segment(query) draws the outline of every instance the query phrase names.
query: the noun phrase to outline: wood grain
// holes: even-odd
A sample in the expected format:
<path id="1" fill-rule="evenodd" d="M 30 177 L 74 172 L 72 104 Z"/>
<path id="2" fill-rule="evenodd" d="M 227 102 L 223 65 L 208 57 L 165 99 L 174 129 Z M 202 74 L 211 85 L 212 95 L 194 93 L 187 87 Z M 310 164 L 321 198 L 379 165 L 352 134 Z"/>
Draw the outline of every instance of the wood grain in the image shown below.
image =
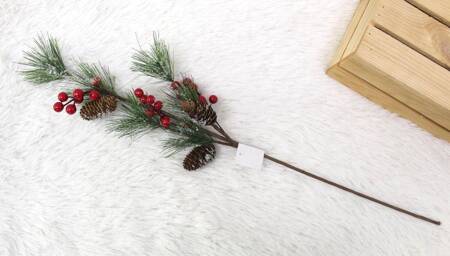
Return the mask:
<path id="1" fill-rule="evenodd" d="M 361 0 L 359 3 L 350 23 L 346 31 L 339 47 L 331 62 L 330 67 L 337 65 L 342 58 L 349 42 L 352 38 L 355 31 L 360 23 L 360 21 L 365 12 L 367 7 L 368 7 L 369 0 Z"/>
<path id="2" fill-rule="evenodd" d="M 450 1 L 446 0 L 406 0 L 425 12 L 431 16 L 432 16 L 439 20 L 448 26 L 450 26 Z"/>
<path id="3" fill-rule="evenodd" d="M 365 80 L 382 91 L 390 95 L 420 113 L 431 119 L 448 130 L 450 129 L 450 72 L 393 38 L 377 28 L 369 26 L 357 50 L 351 55 L 341 62 L 341 66 Z"/>
<path id="4" fill-rule="evenodd" d="M 358 47 L 367 27 L 371 25 L 378 28 L 422 54 L 426 56 L 438 64 L 450 70 L 450 28 L 403 0 L 371 0 L 363 15 L 346 49 L 344 58 L 352 54 Z"/>
<path id="5" fill-rule="evenodd" d="M 444 14 L 449 12 L 450 1 L 440 0 L 432 0 L 428 1 L 414 0 L 408 2 L 404 0 L 361 0 L 339 48 L 328 69 L 327 74 L 376 103 L 410 120 L 440 138 L 450 141 L 450 29 L 447 22 L 450 15 L 444 15 L 447 19 L 439 18 L 436 13 Z M 440 7 L 445 10 L 435 10 Z"/>
<path id="6" fill-rule="evenodd" d="M 432 120 L 426 117 L 422 114 L 407 106 L 388 94 L 378 89 L 368 82 L 343 68 L 338 65 L 334 65 L 327 70 L 327 74 L 334 79 L 345 85 L 365 97 L 388 110 L 398 114 L 403 117 L 410 120 L 414 120 L 415 124 L 437 137 L 450 142 L 450 132 Z"/>
<path id="7" fill-rule="evenodd" d="M 382 0 L 373 20 L 374 25 L 381 29 L 398 40 L 404 43 L 415 50 L 426 56 L 445 68 L 450 69 L 450 28 L 431 17 L 413 6 L 402 0 Z"/>

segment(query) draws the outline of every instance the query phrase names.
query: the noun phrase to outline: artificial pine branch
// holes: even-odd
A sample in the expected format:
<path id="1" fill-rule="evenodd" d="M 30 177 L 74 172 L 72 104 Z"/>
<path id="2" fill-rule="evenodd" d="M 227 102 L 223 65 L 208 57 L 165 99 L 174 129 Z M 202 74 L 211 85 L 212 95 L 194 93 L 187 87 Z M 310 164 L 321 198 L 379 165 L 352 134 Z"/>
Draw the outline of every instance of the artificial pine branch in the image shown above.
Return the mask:
<path id="1" fill-rule="evenodd" d="M 24 59 L 27 61 L 18 63 L 26 67 L 25 69 L 20 71 L 26 80 L 36 84 L 40 84 L 53 81 L 66 79 L 75 83 L 87 89 L 95 89 L 105 94 L 121 98 L 115 90 L 115 78 L 105 66 L 98 64 L 79 63 L 75 71 L 70 71 L 67 69 L 62 57 L 58 42 L 56 39 L 48 35 L 46 36 L 40 35 L 34 40 L 35 46 L 29 50 L 24 52 Z M 100 83 L 94 86 L 92 83 L 93 79 L 99 78 Z"/>
<path id="2" fill-rule="evenodd" d="M 66 70 L 58 45 L 57 40 L 49 36 L 45 38 L 40 36 L 35 40 L 36 46 L 24 55 L 27 62 L 21 64 L 35 68 L 23 72 L 25 79 L 34 83 L 39 83 L 57 80 L 66 79 L 81 86 L 84 91 L 96 90 L 105 96 L 99 100 L 86 103 L 81 109 L 80 114 L 83 119 L 91 120 L 115 109 L 115 99 L 119 99 L 122 103 L 122 113 L 111 122 L 110 129 L 118 132 L 120 136 L 135 136 L 160 127 L 159 117 L 155 116 L 151 118 L 147 116 L 141 102 L 132 94 L 122 98 L 115 90 L 115 78 L 106 67 L 99 64 L 78 63 L 73 71 Z M 171 132 L 172 137 L 165 141 L 164 146 L 165 151 L 172 154 L 188 147 L 212 143 L 211 132 L 204 129 L 179 112 L 169 115 L 177 122 L 165 131 Z M 142 59 L 144 61 L 143 72 L 147 74 L 151 74 L 160 79 L 173 79 L 173 67 L 167 45 L 154 34 L 154 44 L 146 57 Z M 72 99 L 63 106 L 75 101 Z M 94 79 L 98 79 L 98 83 L 93 83 Z"/>
<path id="3" fill-rule="evenodd" d="M 154 34 L 154 44 L 150 52 L 140 50 L 135 54 L 132 69 L 161 80 L 171 82 L 172 92 L 168 92 L 169 108 L 162 110 L 162 101 L 155 102 L 155 97 L 151 95 L 145 95 L 142 89 L 137 89 L 126 97 L 116 97 L 123 102 L 121 114 L 110 124 L 110 129 L 117 132 L 122 136 L 128 136 L 138 135 L 153 129 L 162 128 L 173 136 L 165 141 L 165 150 L 173 153 L 192 146 L 197 146 L 187 157 L 184 164 L 186 169 L 193 170 L 209 162 L 216 155 L 214 143 L 237 148 L 238 142 L 230 137 L 217 121 L 216 114 L 204 96 L 200 94 L 198 87 L 191 78 L 184 77 L 182 82 L 174 81 L 173 67 L 167 45 Z M 60 56 L 59 49 L 55 40 L 50 38 L 46 41 L 40 37 L 36 41 L 37 47 L 24 55 L 28 62 L 24 64 L 33 68 L 23 72 L 25 79 L 35 83 L 55 80 L 70 76 L 73 81 L 85 86 L 97 86 L 108 93 L 112 98 L 114 94 L 114 80 L 107 69 L 100 67 L 84 64 L 80 64 L 77 71 L 71 73 L 67 72 Z M 265 153 L 264 158 L 319 181 L 373 202 L 419 219 L 438 225 L 440 222 L 385 202 L 299 168 Z M 84 93 L 81 89 L 75 89 L 71 99 L 63 106 L 62 102 L 68 101 L 68 95 L 63 95 L 61 102 L 55 103 L 54 110 L 60 112 L 64 106 L 74 101 L 79 103 L 83 101 Z M 101 76 L 101 85 L 89 84 L 89 80 L 96 76 Z M 65 108 L 68 113 L 73 114 L 77 108 L 72 103 Z M 210 104 L 217 102 L 217 97 L 212 95 L 209 99 Z M 194 104 L 196 108 L 194 113 L 191 107 L 183 104 L 187 102 Z M 202 125 L 210 125 L 215 131 L 208 130 Z M 89 98 L 98 98 L 99 92 L 93 96 L 89 94 Z M 71 106 L 70 111 L 66 109 Z"/>
<path id="4" fill-rule="evenodd" d="M 146 114 L 146 110 L 138 99 L 134 95 L 130 93 L 123 102 L 122 107 L 122 112 L 112 120 L 109 126 L 109 130 L 116 132 L 121 136 L 137 136 L 142 135 L 154 129 L 161 128 L 159 116 L 150 117 Z M 189 147 L 213 143 L 213 140 L 209 132 L 196 123 L 191 121 L 184 113 L 179 113 L 175 114 L 169 110 L 170 111 L 164 113 L 171 116 L 173 124 L 163 131 L 168 131 L 170 137 L 164 141 L 164 151 L 169 156 L 182 150 Z"/>
<path id="5" fill-rule="evenodd" d="M 54 38 L 49 36 L 39 35 L 34 41 L 36 46 L 27 51 L 24 52 L 24 56 L 25 62 L 19 63 L 27 67 L 25 70 L 20 71 L 26 80 L 36 84 L 40 84 L 63 79 L 67 74 L 66 67 L 63 61 L 57 40 Z"/>
<path id="6" fill-rule="evenodd" d="M 211 136 L 211 133 L 186 117 L 181 112 L 177 117 L 172 111 L 170 115 L 174 123 L 167 129 L 165 131 L 169 132 L 169 138 L 163 141 L 163 150 L 166 154 L 166 156 L 170 156 L 184 149 L 189 147 L 205 145 L 213 143 L 214 141 Z M 124 112 L 110 122 L 109 130 L 119 133 L 120 136 L 135 136 L 142 135 L 152 130 L 159 128 L 160 126 L 158 117 L 154 117 L 150 118 L 146 115 L 145 110 L 142 105 L 134 95 L 129 94 L 126 101 L 123 105 L 123 111 Z"/>
<path id="7" fill-rule="evenodd" d="M 150 50 L 148 51 L 140 49 L 136 51 L 132 58 L 133 60 L 131 69 L 136 72 L 140 72 L 148 76 L 165 81 L 169 81 L 169 82 L 174 80 L 174 68 L 171 59 L 168 46 L 164 41 L 160 39 L 157 33 L 153 33 L 153 44 Z"/>

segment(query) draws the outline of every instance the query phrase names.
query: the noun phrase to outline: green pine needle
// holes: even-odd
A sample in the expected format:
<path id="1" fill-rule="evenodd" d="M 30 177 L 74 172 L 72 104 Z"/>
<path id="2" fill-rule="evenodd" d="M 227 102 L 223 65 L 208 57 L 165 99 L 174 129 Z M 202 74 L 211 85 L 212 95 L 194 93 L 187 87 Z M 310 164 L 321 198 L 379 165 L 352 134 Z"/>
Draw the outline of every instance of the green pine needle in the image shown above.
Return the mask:
<path id="1" fill-rule="evenodd" d="M 106 93 L 118 97 L 118 95 L 115 90 L 115 78 L 110 72 L 108 68 L 99 64 L 98 65 L 94 64 L 83 63 L 79 63 L 75 71 L 71 72 L 71 76 L 68 78 L 72 81 L 83 86 L 88 89 L 96 89 L 103 93 Z M 99 77 L 101 80 L 99 87 L 95 87 L 91 84 L 94 78 Z"/>
<path id="2" fill-rule="evenodd" d="M 197 103 L 199 103 L 199 94 L 197 90 L 189 86 L 185 86 L 181 85 L 183 86 L 179 86 L 177 92 L 181 100 L 191 101 Z"/>
<path id="3" fill-rule="evenodd" d="M 132 136 L 142 135 L 147 131 L 155 129 L 159 127 L 159 118 L 155 117 L 150 119 L 146 116 L 145 111 L 138 99 L 132 94 L 134 93 L 129 93 L 126 98 L 122 105 L 122 113 L 117 118 L 113 119 L 109 125 L 109 130 L 115 132 L 119 133 L 119 137 L 128 136 Z"/>
<path id="4" fill-rule="evenodd" d="M 171 108 L 170 109 L 171 111 L 180 115 L 184 114 L 185 115 L 186 115 L 185 111 L 182 108 L 180 103 L 184 101 L 191 101 L 195 103 L 196 104 L 200 104 L 199 101 L 199 96 L 198 91 L 194 88 L 189 86 L 181 85 L 179 86 L 178 86 L 177 90 L 168 89 L 164 89 L 163 92 L 166 95 L 167 99 L 167 103 L 166 105 Z"/>
<path id="5" fill-rule="evenodd" d="M 198 123 L 192 120 L 183 110 L 180 105 L 180 101 L 174 93 L 173 90 L 168 89 L 163 91 L 167 97 L 165 108 L 168 111 L 172 114 L 172 118 L 178 123 L 183 125 L 172 126 L 173 132 L 175 136 L 164 141 L 164 151 L 169 153 L 171 155 L 185 149 L 185 148 L 213 143 L 213 138 L 209 135 L 207 130 Z"/>
<path id="6" fill-rule="evenodd" d="M 187 118 L 182 118 L 180 122 L 184 122 L 185 126 L 177 126 L 172 129 L 173 137 L 165 140 L 163 146 L 167 156 L 170 156 L 182 150 L 187 148 L 196 146 L 209 144 L 213 143 L 213 140 L 206 130 L 196 123 Z"/>
<path id="7" fill-rule="evenodd" d="M 20 71 L 26 80 L 36 84 L 40 84 L 63 79 L 66 74 L 66 68 L 61 55 L 57 40 L 47 35 L 48 36 L 39 35 L 34 41 L 36 46 L 27 51 L 24 52 L 24 58 L 27 61 L 19 64 L 26 66 L 27 69 Z"/>
<path id="8" fill-rule="evenodd" d="M 213 143 L 213 140 L 206 129 L 194 122 L 183 112 L 174 111 L 171 107 L 165 105 L 164 110 L 169 112 L 172 123 L 168 129 L 163 128 L 163 131 L 168 132 L 170 137 L 164 141 L 164 152 L 169 156 L 184 149 L 189 147 Z M 128 95 L 122 105 L 122 113 L 112 120 L 108 127 L 110 131 L 118 133 L 120 137 L 127 136 L 139 136 L 157 128 L 161 128 L 159 117 L 159 115 L 149 118 L 145 113 L 145 108 L 131 91 Z"/>
<path id="9" fill-rule="evenodd" d="M 133 59 L 132 64 L 131 70 L 136 72 L 140 72 L 148 76 L 169 82 L 174 80 L 174 68 L 171 59 L 168 46 L 164 41 L 160 39 L 157 33 L 153 33 L 153 44 L 149 52 L 141 49 L 136 51 L 132 58 Z"/>

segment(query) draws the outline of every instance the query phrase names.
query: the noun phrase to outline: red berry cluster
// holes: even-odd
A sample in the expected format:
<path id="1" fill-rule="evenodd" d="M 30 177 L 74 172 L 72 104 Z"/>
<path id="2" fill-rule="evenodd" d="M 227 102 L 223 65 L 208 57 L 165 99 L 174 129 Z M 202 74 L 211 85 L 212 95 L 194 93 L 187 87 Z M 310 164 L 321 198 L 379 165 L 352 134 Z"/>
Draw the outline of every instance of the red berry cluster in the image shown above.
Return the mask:
<path id="1" fill-rule="evenodd" d="M 55 112 L 61 112 L 65 108 L 66 112 L 70 115 L 74 114 L 77 110 L 76 103 L 79 104 L 83 102 L 85 96 L 88 96 L 89 100 L 93 101 L 98 100 L 101 96 L 100 92 L 96 90 L 90 90 L 84 91 L 78 88 L 73 90 L 71 97 L 65 92 L 60 92 L 58 95 L 58 102 L 54 103 L 53 108 Z M 97 77 L 90 83 L 94 86 L 99 86 L 101 80 Z"/>
<path id="2" fill-rule="evenodd" d="M 142 89 L 137 87 L 134 91 L 134 95 L 140 100 L 141 104 L 145 106 L 146 107 L 145 114 L 150 118 L 151 118 L 156 115 L 160 115 L 160 123 L 162 127 L 167 128 L 171 125 L 171 121 L 170 117 L 165 115 L 162 110 L 163 106 L 163 105 L 162 101 L 158 100 L 156 100 L 155 96 L 151 95 L 146 95 Z"/>
<path id="3" fill-rule="evenodd" d="M 198 93 L 198 88 L 197 84 L 194 83 L 191 78 L 185 77 L 187 78 L 183 78 L 182 82 L 174 81 L 171 83 L 171 87 L 173 90 L 177 90 L 180 85 L 181 87 L 181 84 L 185 86 L 189 86 L 194 88 Z M 210 104 L 214 104 L 218 102 L 218 97 L 215 95 L 210 95 L 208 99 Z M 207 100 L 205 96 L 199 93 L 198 99 L 200 103 L 205 105 L 207 104 Z"/>

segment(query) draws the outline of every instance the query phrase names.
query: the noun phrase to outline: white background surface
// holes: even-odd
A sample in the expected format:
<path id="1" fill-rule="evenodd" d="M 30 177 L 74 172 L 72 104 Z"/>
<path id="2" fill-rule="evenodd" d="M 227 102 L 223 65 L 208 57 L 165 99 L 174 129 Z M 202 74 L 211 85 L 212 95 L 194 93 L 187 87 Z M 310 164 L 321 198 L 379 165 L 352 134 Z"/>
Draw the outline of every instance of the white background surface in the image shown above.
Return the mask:
<path id="1" fill-rule="evenodd" d="M 248 1 L 223 0 L 201 1 L 116 1 L 70 0 L 62 1 L 0 0 L 0 255 L 448 255 L 450 248 L 450 144 L 433 137 L 406 120 L 386 111 L 326 76 L 324 72 L 340 41 L 357 4 L 357 0 L 270 0 Z M 174 49 L 177 71 L 192 74 L 207 94 L 216 93 L 220 98 L 216 108 L 224 128 L 244 143 L 256 146 L 299 166 L 382 199 L 442 221 L 443 226 L 435 226 L 392 211 L 315 181 L 266 161 L 262 171 L 253 171 L 234 165 L 234 150 L 219 147 L 218 157 L 212 164 L 198 172 L 185 172 L 181 165 L 183 154 L 167 159 L 161 157 L 160 133 L 153 133 L 134 141 L 105 132 L 106 120 L 87 122 L 76 116 L 54 113 L 51 108 L 61 84 L 35 86 L 23 81 L 16 72 L 24 50 L 38 32 L 48 32 L 60 39 L 65 58 L 78 57 L 85 61 L 102 61 L 115 73 L 122 91 L 138 86 L 151 90 L 158 85 L 129 71 L 131 53 L 138 45 L 136 37 L 145 47 L 155 29 Z"/>

